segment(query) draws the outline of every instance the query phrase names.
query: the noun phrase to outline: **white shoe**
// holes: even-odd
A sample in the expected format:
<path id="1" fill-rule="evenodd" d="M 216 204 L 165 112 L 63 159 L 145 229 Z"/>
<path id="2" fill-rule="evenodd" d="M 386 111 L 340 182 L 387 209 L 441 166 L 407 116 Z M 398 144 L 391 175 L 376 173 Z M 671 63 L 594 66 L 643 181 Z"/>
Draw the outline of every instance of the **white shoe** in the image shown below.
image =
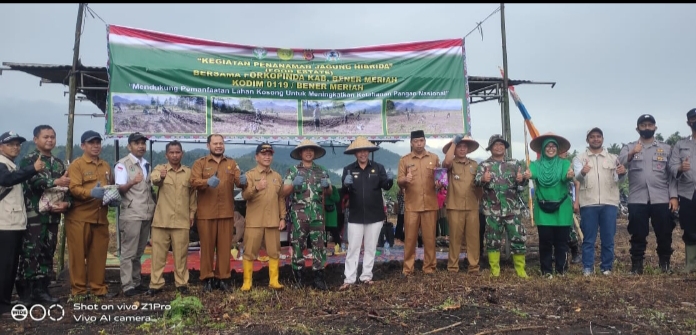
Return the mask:
<path id="1" fill-rule="evenodd" d="M 606 276 L 608 276 L 612 274 L 611 270 L 604 270 L 606 271 L 602 271 L 602 274 Z"/>

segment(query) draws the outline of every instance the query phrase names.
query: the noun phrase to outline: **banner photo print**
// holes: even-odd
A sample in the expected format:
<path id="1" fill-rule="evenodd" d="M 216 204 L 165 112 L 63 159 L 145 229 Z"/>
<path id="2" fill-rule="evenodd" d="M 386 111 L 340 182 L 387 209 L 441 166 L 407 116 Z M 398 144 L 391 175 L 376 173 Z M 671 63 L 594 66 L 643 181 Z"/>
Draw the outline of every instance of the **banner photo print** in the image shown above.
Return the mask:
<path id="1" fill-rule="evenodd" d="M 108 29 L 109 79 L 106 132 L 107 137 L 121 137 L 137 131 L 154 138 L 204 138 L 211 133 L 219 133 L 229 139 L 353 139 L 361 134 L 372 140 L 391 140 L 408 138 L 412 130 L 421 129 L 430 137 L 447 137 L 468 132 L 469 109 L 464 39 L 453 39 L 345 49 L 307 49 L 236 45 L 120 26 L 110 25 Z"/>

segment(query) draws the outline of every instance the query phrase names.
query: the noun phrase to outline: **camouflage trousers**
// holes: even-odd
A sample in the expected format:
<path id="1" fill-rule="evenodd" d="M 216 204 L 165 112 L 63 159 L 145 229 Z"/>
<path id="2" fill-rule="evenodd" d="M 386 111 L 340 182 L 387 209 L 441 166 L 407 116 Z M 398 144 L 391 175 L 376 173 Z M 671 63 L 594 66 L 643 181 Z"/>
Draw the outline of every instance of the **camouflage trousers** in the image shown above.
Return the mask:
<path id="1" fill-rule="evenodd" d="M 578 235 L 576 232 L 575 227 L 573 227 L 570 229 L 570 233 L 568 243 L 571 248 L 574 246 L 577 247 L 578 245 L 579 240 L 578 239 Z"/>
<path id="2" fill-rule="evenodd" d="M 19 266 L 17 276 L 17 280 L 34 280 L 52 276 L 53 271 L 53 259 L 56 248 L 58 228 L 58 224 L 54 223 L 45 224 L 37 223 L 30 223 L 27 227 L 23 235 L 22 248 L 20 255 Z"/>
<path id="3" fill-rule="evenodd" d="M 312 256 L 312 270 L 323 270 L 326 262 L 326 253 L 324 237 L 325 233 L 325 226 L 323 221 L 293 220 L 291 234 L 291 245 L 293 250 L 292 263 L 293 270 L 300 270 L 304 268 L 305 264 L 305 260 L 302 252 L 307 248 L 307 238 L 311 242 Z"/>
<path id="4" fill-rule="evenodd" d="M 490 215 L 486 217 L 486 230 L 485 228 L 487 252 L 500 251 L 502 244 L 502 238 L 504 233 L 507 233 L 507 238 L 510 242 L 510 249 L 512 254 L 526 254 L 526 231 L 518 216 L 499 217 L 499 216 Z"/>

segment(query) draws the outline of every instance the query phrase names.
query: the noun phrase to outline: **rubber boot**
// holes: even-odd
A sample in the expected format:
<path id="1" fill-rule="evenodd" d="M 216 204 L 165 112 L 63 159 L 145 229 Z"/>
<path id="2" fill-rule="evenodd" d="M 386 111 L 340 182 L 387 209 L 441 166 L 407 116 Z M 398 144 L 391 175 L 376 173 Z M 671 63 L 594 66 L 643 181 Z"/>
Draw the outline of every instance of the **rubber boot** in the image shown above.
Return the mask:
<path id="1" fill-rule="evenodd" d="M 31 291 L 29 281 L 23 280 L 17 280 L 15 283 L 17 294 L 19 298 L 19 303 L 20 303 L 26 306 L 30 306 L 34 304 L 31 298 Z"/>
<path id="2" fill-rule="evenodd" d="M 489 251 L 488 253 L 488 257 L 490 266 L 490 271 L 491 277 L 499 277 L 500 273 L 500 252 L 498 251 L 492 251 L 494 252 Z"/>
<path id="3" fill-rule="evenodd" d="M 241 288 L 242 291 L 248 291 L 250 290 L 252 286 L 253 266 L 253 261 L 243 260 L 243 284 Z"/>
<path id="4" fill-rule="evenodd" d="M 526 254 L 515 254 L 511 257 L 513 257 L 513 261 L 516 272 L 519 277 L 524 278 L 528 278 L 528 275 L 526 274 L 525 267 L 526 262 L 525 255 Z"/>
<path id="5" fill-rule="evenodd" d="M 642 258 L 636 258 L 632 257 L 631 262 L 632 260 L 632 268 L 630 272 L 631 274 L 638 275 L 642 275 L 643 273 L 643 263 L 644 259 Z"/>
<path id="6" fill-rule="evenodd" d="M 54 304 L 59 302 L 59 300 L 49 295 L 47 291 L 47 287 L 44 289 L 44 283 L 43 279 L 36 279 L 29 281 L 31 291 L 31 300 L 39 304 Z"/>
<path id="7" fill-rule="evenodd" d="M 279 260 L 277 259 L 269 259 L 269 276 L 270 280 L 269 283 L 269 287 L 273 289 L 280 290 L 284 288 L 284 286 L 279 283 Z"/>
<path id="8" fill-rule="evenodd" d="M 297 270 L 293 269 L 292 272 L 293 272 L 293 276 L 295 280 L 295 283 L 298 289 L 303 287 L 302 278 L 302 269 Z"/>
<path id="9" fill-rule="evenodd" d="M 316 289 L 323 291 L 327 291 L 328 289 L 324 280 L 324 271 L 322 270 L 316 270 L 318 271 L 314 271 L 314 285 Z"/>
<path id="10" fill-rule="evenodd" d="M 696 272 L 696 245 L 686 245 L 685 247 L 686 259 L 686 263 L 685 267 L 683 271 L 686 274 L 693 272 Z"/>

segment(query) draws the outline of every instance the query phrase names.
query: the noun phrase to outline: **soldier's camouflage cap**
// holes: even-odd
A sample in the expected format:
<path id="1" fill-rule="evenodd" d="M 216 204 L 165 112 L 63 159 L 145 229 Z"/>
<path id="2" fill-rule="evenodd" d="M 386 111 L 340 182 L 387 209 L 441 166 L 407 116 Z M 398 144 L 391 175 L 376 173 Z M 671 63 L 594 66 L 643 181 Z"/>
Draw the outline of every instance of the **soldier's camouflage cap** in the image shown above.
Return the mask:
<path id="1" fill-rule="evenodd" d="M 503 136 L 499 134 L 496 134 L 491 136 L 488 142 L 488 146 L 486 147 L 486 151 L 489 151 L 496 142 L 502 142 L 507 150 L 510 146 L 509 142 L 505 140 Z"/>

